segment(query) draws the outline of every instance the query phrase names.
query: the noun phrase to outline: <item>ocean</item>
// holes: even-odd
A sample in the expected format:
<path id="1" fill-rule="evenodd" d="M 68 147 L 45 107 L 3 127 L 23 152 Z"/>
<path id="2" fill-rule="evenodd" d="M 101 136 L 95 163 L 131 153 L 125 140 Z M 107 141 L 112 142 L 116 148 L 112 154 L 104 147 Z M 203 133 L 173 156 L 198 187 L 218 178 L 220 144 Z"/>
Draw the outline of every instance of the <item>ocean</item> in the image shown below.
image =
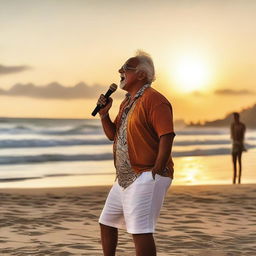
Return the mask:
<path id="1" fill-rule="evenodd" d="M 0 118 L 0 188 L 13 187 L 45 187 L 107 185 L 112 184 L 115 178 L 115 169 L 113 163 L 112 142 L 107 139 L 103 131 L 100 120 L 96 119 L 46 119 L 24 118 Z M 175 183 L 181 185 L 230 183 L 232 173 L 231 152 L 231 145 L 229 128 L 204 128 L 188 127 L 186 128 L 176 129 L 176 135 L 172 153 L 175 165 Z M 246 135 L 246 147 L 248 151 L 243 155 L 245 175 L 244 181 L 251 184 L 256 182 L 255 174 L 256 130 L 247 130 Z"/>

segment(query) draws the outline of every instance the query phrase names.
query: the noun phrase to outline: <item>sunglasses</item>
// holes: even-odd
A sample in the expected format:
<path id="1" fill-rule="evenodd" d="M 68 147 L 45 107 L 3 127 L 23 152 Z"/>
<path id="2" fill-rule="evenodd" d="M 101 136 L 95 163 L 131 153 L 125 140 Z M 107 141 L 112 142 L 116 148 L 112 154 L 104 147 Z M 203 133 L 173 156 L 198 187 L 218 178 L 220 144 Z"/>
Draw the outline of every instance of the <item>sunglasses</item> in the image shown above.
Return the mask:
<path id="1" fill-rule="evenodd" d="M 138 68 L 134 67 L 131 67 L 126 64 L 125 64 L 120 68 L 125 71 L 130 70 L 135 70 Z"/>

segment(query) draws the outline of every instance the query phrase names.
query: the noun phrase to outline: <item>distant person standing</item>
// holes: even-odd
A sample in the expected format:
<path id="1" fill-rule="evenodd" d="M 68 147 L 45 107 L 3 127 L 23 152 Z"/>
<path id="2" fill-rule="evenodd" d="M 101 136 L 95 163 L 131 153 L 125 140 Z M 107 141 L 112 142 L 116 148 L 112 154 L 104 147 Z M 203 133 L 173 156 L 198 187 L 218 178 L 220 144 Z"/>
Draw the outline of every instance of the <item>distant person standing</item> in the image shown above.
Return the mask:
<path id="1" fill-rule="evenodd" d="M 233 184 L 236 184 L 237 170 L 237 159 L 238 161 L 239 168 L 238 177 L 238 184 L 241 184 L 242 164 L 241 162 L 242 152 L 246 150 L 244 146 L 244 139 L 246 128 L 245 124 L 241 123 L 239 113 L 235 112 L 234 114 L 233 112 L 234 121 L 231 125 L 231 137 L 233 145 L 232 146 L 232 151 L 233 169 L 234 173 L 233 174 Z"/>

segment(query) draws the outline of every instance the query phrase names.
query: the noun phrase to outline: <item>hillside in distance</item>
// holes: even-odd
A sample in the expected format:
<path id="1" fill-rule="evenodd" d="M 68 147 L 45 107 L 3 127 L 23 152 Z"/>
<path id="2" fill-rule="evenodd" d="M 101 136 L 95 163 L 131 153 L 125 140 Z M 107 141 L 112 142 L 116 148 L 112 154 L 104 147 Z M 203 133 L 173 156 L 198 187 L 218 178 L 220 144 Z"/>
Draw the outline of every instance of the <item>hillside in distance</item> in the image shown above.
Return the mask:
<path id="1" fill-rule="evenodd" d="M 237 111 L 240 115 L 240 121 L 244 123 L 245 124 L 247 128 L 256 128 L 256 104 L 251 107 L 244 109 L 243 110 L 239 112 Z M 233 121 L 233 112 L 228 114 L 227 114 L 225 118 L 212 121 L 206 121 L 204 124 L 192 122 L 187 126 L 191 126 L 210 127 L 229 127 L 230 125 Z"/>

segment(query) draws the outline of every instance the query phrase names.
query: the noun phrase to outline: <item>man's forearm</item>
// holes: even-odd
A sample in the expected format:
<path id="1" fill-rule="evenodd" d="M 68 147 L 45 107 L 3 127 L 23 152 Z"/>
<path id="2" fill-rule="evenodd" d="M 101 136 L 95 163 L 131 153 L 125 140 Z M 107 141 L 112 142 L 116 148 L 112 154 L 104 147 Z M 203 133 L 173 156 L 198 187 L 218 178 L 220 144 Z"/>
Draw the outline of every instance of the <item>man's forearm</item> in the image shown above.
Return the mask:
<path id="1" fill-rule="evenodd" d="M 169 134 L 167 134 L 160 137 L 159 149 L 158 154 L 156 159 L 155 164 L 153 168 L 153 171 L 157 171 L 162 170 L 165 168 L 168 161 L 170 157 L 172 149 L 173 140 L 175 135 L 171 133 Z"/>
<path id="2" fill-rule="evenodd" d="M 101 120 L 103 128 L 104 131 L 109 140 L 113 141 L 115 136 L 116 130 L 115 124 L 112 122 L 109 116 L 109 114 L 102 116 L 101 119 Z"/>

